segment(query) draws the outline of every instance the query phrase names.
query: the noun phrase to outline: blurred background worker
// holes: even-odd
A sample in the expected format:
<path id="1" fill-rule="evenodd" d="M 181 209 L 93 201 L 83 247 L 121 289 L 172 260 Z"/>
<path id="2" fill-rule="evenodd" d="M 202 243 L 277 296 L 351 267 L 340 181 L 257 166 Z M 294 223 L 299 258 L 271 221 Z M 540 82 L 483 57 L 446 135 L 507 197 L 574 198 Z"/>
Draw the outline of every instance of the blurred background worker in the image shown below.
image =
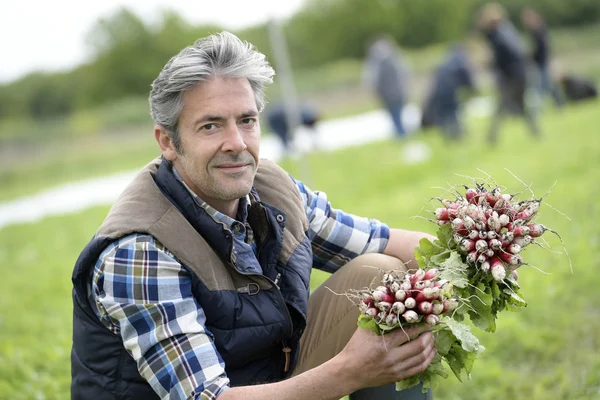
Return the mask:
<path id="1" fill-rule="evenodd" d="M 559 89 L 553 81 L 550 67 L 551 53 L 548 29 L 541 16 L 533 7 L 525 7 L 521 12 L 521 18 L 523 27 L 530 33 L 533 44 L 533 49 L 531 58 L 536 68 L 536 86 L 538 93 L 540 102 L 544 99 L 545 95 L 551 95 L 557 108 L 563 105 L 563 100 Z"/>
<path id="2" fill-rule="evenodd" d="M 288 155 L 294 150 L 291 142 L 294 138 L 293 136 L 294 132 L 291 132 L 286 109 L 282 103 L 276 103 L 270 107 L 266 112 L 267 116 L 267 122 L 270 128 L 280 139 L 283 147 L 283 152 Z M 304 127 L 308 128 L 312 135 L 312 142 L 311 144 L 313 148 L 317 146 L 316 139 L 316 125 L 320 117 L 318 112 L 315 107 L 306 103 L 302 103 L 297 111 L 299 114 L 299 124 Z"/>
<path id="3" fill-rule="evenodd" d="M 367 57 L 364 70 L 363 78 L 372 88 L 378 98 L 385 107 L 389 114 L 394 125 L 396 135 L 399 139 L 406 135 L 406 128 L 403 123 L 402 118 L 402 111 L 406 102 L 406 89 L 408 78 L 408 70 L 401 58 L 400 52 L 393 38 L 386 36 L 380 36 L 372 42 L 367 51 Z"/>
<path id="4" fill-rule="evenodd" d="M 539 136 L 540 132 L 536 116 L 526 104 L 525 97 L 527 86 L 527 73 L 525 53 L 521 43 L 519 34 L 514 26 L 510 21 L 503 6 L 497 3 L 487 3 L 480 10 L 477 21 L 479 29 L 487 40 L 493 55 L 493 68 L 495 75 L 498 93 L 498 103 L 492 121 L 488 136 L 488 142 L 493 145 L 497 142 L 498 129 L 501 121 L 505 116 L 510 114 L 522 116 L 526 119 L 530 132 L 535 136 Z"/>
<path id="5" fill-rule="evenodd" d="M 598 95 L 598 89 L 596 84 L 592 79 L 572 74 L 573 73 L 561 73 L 559 77 L 559 82 L 567 102 L 579 102 L 585 100 L 597 99 Z"/>
<path id="6" fill-rule="evenodd" d="M 436 126 L 441 129 L 446 139 L 455 140 L 460 139 L 464 132 L 460 107 L 463 94 L 461 90 L 466 89 L 471 92 L 475 91 L 474 79 L 465 44 L 460 44 L 453 47 L 444 61 L 437 69 L 434 76 L 431 90 L 423 107 L 422 122 L 421 127 Z"/>

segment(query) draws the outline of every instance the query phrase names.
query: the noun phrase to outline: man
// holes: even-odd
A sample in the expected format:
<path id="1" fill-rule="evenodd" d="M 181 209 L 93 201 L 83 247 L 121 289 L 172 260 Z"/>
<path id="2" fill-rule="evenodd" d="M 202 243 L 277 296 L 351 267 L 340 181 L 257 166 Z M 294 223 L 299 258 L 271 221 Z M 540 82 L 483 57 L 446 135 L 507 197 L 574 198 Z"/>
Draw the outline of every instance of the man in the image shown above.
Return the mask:
<path id="1" fill-rule="evenodd" d="M 493 66 L 499 93 L 498 103 L 489 132 L 488 141 L 491 145 L 496 144 L 499 126 L 501 121 L 506 115 L 513 114 L 519 115 L 525 118 L 531 133 L 534 137 L 539 137 L 540 133 L 536 117 L 526 105 L 525 98 L 527 83 L 526 63 L 524 52 L 519 35 L 514 26 L 507 17 L 504 7 L 497 3 L 487 3 L 481 9 L 478 18 L 478 26 L 488 42 L 493 54 Z"/>
<path id="2" fill-rule="evenodd" d="M 475 91 L 474 81 L 465 46 L 463 45 L 456 45 L 449 53 L 446 59 L 437 69 L 434 76 L 433 84 L 425 105 L 422 120 L 422 126 L 425 127 L 433 125 L 438 126 L 443 132 L 445 139 L 456 140 L 460 139 L 463 135 L 464 131 L 460 115 L 460 90 L 465 89 L 471 91 Z"/>
<path id="3" fill-rule="evenodd" d="M 283 102 L 270 107 L 267 111 L 267 121 L 270 128 L 281 140 L 284 152 L 285 155 L 289 154 L 291 150 L 290 139 L 292 139 L 290 129 L 288 122 L 287 110 L 285 108 Z M 319 115 L 315 108 L 307 104 L 301 104 L 298 110 L 299 124 L 307 128 L 314 135 L 316 135 L 316 125 L 319 119 Z M 316 142 L 316 138 L 313 138 L 313 146 Z"/>
<path id="4" fill-rule="evenodd" d="M 400 57 L 400 53 L 394 39 L 389 36 L 381 36 L 374 40 L 367 49 L 367 56 L 363 73 L 363 80 L 371 86 L 375 94 L 385 107 L 389 114 L 393 124 L 396 138 L 404 138 L 407 132 L 402 119 L 402 113 L 406 100 L 406 89 L 408 78 L 408 74 L 407 69 Z"/>
<path id="5" fill-rule="evenodd" d="M 591 79 L 569 73 L 561 73 L 559 77 L 559 82 L 561 85 L 566 98 L 570 102 L 578 102 L 586 100 L 594 99 L 598 97 L 598 89 L 596 83 Z"/>
<path id="6" fill-rule="evenodd" d="M 76 399 L 336 399 L 363 388 L 385 385 L 423 372 L 436 353 L 431 333 L 420 327 L 380 337 L 356 327 L 357 309 L 343 296 L 336 296 L 324 288 L 317 289 L 308 300 L 311 267 L 335 273 L 324 285 L 337 292 L 367 286 L 381 274 L 375 267 L 385 270 L 403 268 L 402 260 L 412 260 L 414 248 L 424 233 L 390 229 L 378 221 L 356 217 L 331 208 L 325 193 L 313 192 L 268 160 L 259 160 L 260 134 L 258 119 L 264 103 L 264 85 L 271 82 L 274 72 L 262 54 L 230 33 L 220 33 L 200 40 L 171 59 L 153 83 L 149 101 L 162 158 L 149 163 L 124 191 L 91 242 L 81 253 L 73 272 L 74 302 L 71 398 Z"/>
<path id="7" fill-rule="evenodd" d="M 550 94 L 552 97 L 556 106 L 558 107 L 562 106 L 563 102 L 559 89 L 553 82 L 550 72 L 550 47 L 548 30 L 540 14 L 533 7 L 525 7 L 521 12 L 521 21 L 526 30 L 530 33 L 534 46 L 532 58 L 538 73 L 538 89 L 541 95 Z"/>

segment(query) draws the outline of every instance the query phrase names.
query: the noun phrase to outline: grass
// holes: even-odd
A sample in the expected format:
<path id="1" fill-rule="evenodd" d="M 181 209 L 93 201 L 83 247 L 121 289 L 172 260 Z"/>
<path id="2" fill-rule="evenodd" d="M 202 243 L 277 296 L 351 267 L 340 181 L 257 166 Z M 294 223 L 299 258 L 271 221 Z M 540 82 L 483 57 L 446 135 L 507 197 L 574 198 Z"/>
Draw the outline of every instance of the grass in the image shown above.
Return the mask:
<path id="1" fill-rule="evenodd" d="M 543 122 L 545 136 L 539 143 L 529 137 L 521 121 L 510 121 L 503 127 L 500 146 L 492 150 L 483 143 L 487 120 L 470 120 L 470 139 L 460 144 L 447 145 L 433 132 L 421 135 L 403 143 L 384 141 L 331 153 L 316 153 L 307 158 L 313 171 L 311 186 L 327 192 L 334 206 L 361 215 L 378 218 L 394 226 L 434 232 L 434 225 L 413 217 L 421 211 L 429 198 L 443 193 L 439 186 L 467 181 L 455 174 L 482 175 L 477 168 L 489 173 L 512 192 L 523 190 L 523 186 L 504 169 L 509 169 L 526 182 L 533 182 L 533 190 L 540 196 L 558 180 L 547 200 L 552 206 L 568 215 L 571 220 L 547 207 L 541 210 L 540 221 L 561 233 L 574 266 L 571 274 L 566 256 L 534 248 L 526 252 L 526 259 L 550 275 L 525 267 L 520 270 L 520 282 L 529 305 L 523 312 L 503 314 L 495 334 L 476 333 L 487 350 L 476 363 L 470 381 L 459 384 L 452 376 L 434 391 L 436 400 L 481 400 L 503 398 L 542 400 L 590 400 L 600 398 L 600 298 L 597 294 L 599 261 L 594 256 L 600 249 L 600 189 L 597 184 L 600 173 L 600 147 L 595 126 L 599 125 L 598 102 L 547 114 Z M 38 223 L 10 226 L 0 230 L 0 264 L 4 273 L 0 283 L 0 399 L 67 399 L 69 387 L 69 356 L 71 337 L 71 271 L 78 254 L 102 221 L 109 207 L 96 207 L 80 213 L 44 219 Z M 61 167 L 49 165 L 72 175 L 97 174 L 105 161 L 108 169 L 139 167 L 156 152 L 150 137 L 128 158 L 125 150 L 116 149 L 108 159 L 103 149 L 89 149 L 85 155 L 66 153 Z M 401 153 L 413 139 L 424 142 L 432 148 L 432 160 L 420 165 L 405 165 Z M 22 172 L 20 180 L 44 181 L 46 172 L 41 167 Z M 299 177 L 301 169 L 295 161 L 283 160 L 282 165 Z M 313 287 L 324 279 L 324 273 L 313 273 Z M 20 182 L 13 182 L 3 188 L 9 191 Z M 561 250 L 556 240 L 554 250 Z"/>

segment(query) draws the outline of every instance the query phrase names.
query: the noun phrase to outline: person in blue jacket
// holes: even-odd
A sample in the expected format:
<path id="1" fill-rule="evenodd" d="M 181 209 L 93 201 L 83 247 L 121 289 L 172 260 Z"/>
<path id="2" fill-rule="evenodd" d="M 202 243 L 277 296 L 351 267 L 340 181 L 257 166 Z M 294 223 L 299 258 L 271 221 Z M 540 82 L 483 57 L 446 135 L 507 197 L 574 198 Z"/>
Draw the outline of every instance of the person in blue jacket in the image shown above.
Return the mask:
<path id="1" fill-rule="evenodd" d="M 492 66 L 498 90 L 498 101 L 488 136 L 488 142 L 492 145 L 496 144 L 500 122 L 508 115 L 518 115 L 525 119 L 531 134 L 535 137 L 539 137 L 541 133 L 538 124 L 537 117 L 531 108 L 526 105 L 527 77 L 527 68 L 525 52 L 518 32 L 507 16 L 506 11 L 503 6 L 497 3 L 487 3 L 482 8 L 478 16 L 479 29 L 487 41 L 492 53 Z"/>
<path id="2" fill-rule="evenodd" d="M 466 47 L 462 44 L 458 44 L 452 48 L 446 59 L 437 69 L 434 76 L 432 87 L 424 107 L 422 122 L 422 127 L 433 126 L 438 126 L 444 134 L 444 137 L 451 140 L 457 140 L 461 138 L 464 133 L 464 129 L 460 113 L 461 99 L 461 91 L 465 89 L 471 92 L 475 91 L 474 79 L 471 67 L 469 64 Z"/>

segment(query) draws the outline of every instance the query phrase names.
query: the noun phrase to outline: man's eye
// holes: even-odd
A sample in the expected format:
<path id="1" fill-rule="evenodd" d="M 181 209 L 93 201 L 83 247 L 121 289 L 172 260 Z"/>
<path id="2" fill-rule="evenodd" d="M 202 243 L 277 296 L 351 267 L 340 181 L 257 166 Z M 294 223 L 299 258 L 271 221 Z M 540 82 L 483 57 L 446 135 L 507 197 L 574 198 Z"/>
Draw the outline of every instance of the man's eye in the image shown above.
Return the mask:
<path id="1" fill-rule="evenodd" d="M 207 124 L 201 127 L 201 130 L 207 131 L 214 130 L 216 128 L 216 124 L 212 123 L 208 124 Z"/>
<path id="2" fill-rule="evenodd" d="M 254 118 L 245 118 L 241 120 L 242 124 L 247 125 L 251 125 L 255 123 L 256 121 L 256 119 Z"/>

